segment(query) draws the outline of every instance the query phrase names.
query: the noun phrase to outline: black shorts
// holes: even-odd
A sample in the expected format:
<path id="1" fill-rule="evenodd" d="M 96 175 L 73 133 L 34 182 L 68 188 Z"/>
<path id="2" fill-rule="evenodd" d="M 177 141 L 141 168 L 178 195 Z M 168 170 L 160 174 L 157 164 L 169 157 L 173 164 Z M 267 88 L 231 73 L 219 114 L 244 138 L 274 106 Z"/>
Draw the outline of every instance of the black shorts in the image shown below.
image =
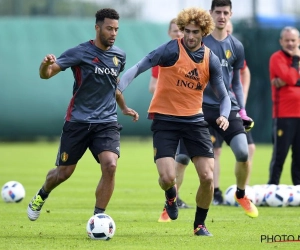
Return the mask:
<path id="1" fill-rule="evenodd" d="M 66 121 L 64 125 L 60 141 L 60 145 L 56 161 L 56 166 L 62 165 L 66 166 L 76 164 L 83 155 L 88 147 L 96 160 L 99 164 L 98 154 L 104 151 L 110 151 L 115 153 L 120 157 L 120 131 L 122 128 L 122 126 L 116 122 L 106 123 L 80 123 L 70 122 Z"/>
<path id="2" fill-rule="evenodd" d="M 201 122 L 193 123 L 187 123 L 175 122 L 159 120 L 153 120 L 151 127 L 153 134 L 154 162 L 155 161 L 160 158 L 166 157 L 170 157 L 175 158 L 176 150 L 180 139 L 184 140 L 183 141 L 189 156 L 192 158 L 196 156 L 208 157 L 209 158 L 214 158 L 213 147 L 210 137 L 209 131 L 207 127 L 208 125 L 205 121 Z"/>
<path id="3" fill-rule="evenodd" d="M 203 106 L 203 111 L 205 119 L 211 127 L 215 129 L 218 133 L 226 142 L 229 145 L 232 138 L 237 135 L 242 133 L 246 133 L 243 124 L 242 120 L 238 114 L 238 111 L 231 111 L 228 119 L 229 123 L 229 127 L 224 131 L 220 129 L 216 122 L 216 120 L 220 115 L 219 116 L 219 111 L 218 109 L 204 108 Z"/>
<path id="4" fill-rule="evenodd" d="M 211 139 L 213 143 L 214 148 L 221 148 L 224 140 L 222 137 L 214 128 L 210 127 L 209 126 L 209 130 L 211 135 Z M 247 132 L 246 133 L 246 134 L 248 145 L 253 144 L 254 144 L 254 141 L 252 136 L 251 131 Z"/>

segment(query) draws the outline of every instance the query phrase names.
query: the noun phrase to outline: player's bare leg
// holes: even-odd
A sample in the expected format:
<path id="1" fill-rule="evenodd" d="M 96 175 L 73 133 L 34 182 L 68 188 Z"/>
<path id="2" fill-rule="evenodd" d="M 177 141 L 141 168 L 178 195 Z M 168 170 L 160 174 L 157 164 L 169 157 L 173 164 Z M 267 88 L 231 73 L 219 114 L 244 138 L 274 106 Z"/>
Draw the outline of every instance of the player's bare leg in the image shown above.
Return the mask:
<path id="1" fill-rule="evenodd" d="M 112 152 L 108 151 L 104 151 L 98 155 L 100 163 L 101 169 L 101 177 L 95 192 L 96 200 L 95 209 L 94 213 L 96 214 L 97 213 L 104 212 L 110 200 L 114 190 L 115 184 L 115 176 L 117 165 L 118 155 Z"/>
<path id="2" fill-rule="evenodd" d="M 214 159 L 205 157 L 194 157 L 193 159 L 200 182 L 200 184 L 196 196 L 196 201 L 197 207 L 195 216 L 194 227 L 194 234 L 198 236 L 212 236 L 207 229 L 205 225 L 205 221 L 209 207 L 212 201 L 213 195 L 213 177 Z"/>

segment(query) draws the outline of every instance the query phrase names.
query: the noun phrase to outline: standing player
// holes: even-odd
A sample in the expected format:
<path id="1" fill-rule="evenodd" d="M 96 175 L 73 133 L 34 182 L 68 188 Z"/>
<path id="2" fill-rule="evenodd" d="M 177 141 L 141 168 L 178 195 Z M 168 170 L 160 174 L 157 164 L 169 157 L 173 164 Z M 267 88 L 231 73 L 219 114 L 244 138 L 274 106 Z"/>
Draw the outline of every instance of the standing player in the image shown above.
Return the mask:
<path id="1" fill-rule="evenodd" d="M 177 25 L 184 35 L 182 39 L 171 40 L 150 53 L 134 66 L 124 73 L 118 86 L 122 92 L 132 80 L 141 73 L 157 65 L 161 66 L 158 78 L 157 86 L 150 104 L 148 117 L 153 120 L 151 127 L 153 134 L 154 160 L 156 164 L 159 176 L 159 184 L 166 197 L 165 207 L 169 217 L 174 221 L 178 216 L 175 163 L 174 159 L 179 139 L 183 140 L 196 169 L 200 182 L 196 196 L 197 207 L 194 222 L 194 234 L 198 236 L 211 236 L 206 227 L 205 222 L 213 194 L 213 169 L 214 161 L 212 144 L 206 122 L 203 115 L 202 108 L 203 91 L 209 82 L 220 98 L 219 115 L 215 122 L 220 129 L 226 130 L 228 126 L 227 116 L 230 110 L 230 101 L 222 79 L 222 72 L 219 60 L 202 42 L 202 38 L 208 35 L 213 29 L 214 25 L 211 16 L 204 10 L 197 8 L 190 8 L 179 12 L 177 19 Z"/>
<path id="2" fill-rule="evenodd" d="M 61 137 L 59 149 L 56 161 L 56 168 L 50 170 L 46 176 L 46 180 L 42 187 L 33 198 L 28 206 L 27 213 L 30 220 L 35 221 L 39 216 L 43 205 L 52 190 L 71 176 L 75 169 L 78 161 L 83 155 L 88 147 L 98 163 L 100 163 L 102 175 L 95 192 L 96 199 L 94 213 L 95 214 L 104 212 L 113 193 L 115 182 L 115 176 L 118 159 L 120 155 L 120 131 L 122 127 L 117 121 L 116 93 L 117 85 L 117 77 L 124 68 L 126 56 L 124 52 L 118 48 L 114 46 L 119 27 L 118 23 L 119 15 L 114 9 L 102 9 L 96 12 L 96 25 L 95 23 L 96 36 L 95 40 L 88 41 L 66 51 L 58 59 L 52 54 L 46 55 L 40 66 L 39 72 L 42 79 L 48 79 L 70 67 L 72 69 L 74 77 L 73 96 L 68 107 Z M 135 120 L 139 119 L 137 113 L 133 110 L 127 108 L 121 93 L 117 93 L 117 101 L 124 114 L 133 116 Z"/>
<path id="3" fill-rule="evenodd" d="M 187 165 L 184 165 L 177 162 L 175 162 L 175 166 L 177 175 L 176 174 L 177 197 L 177 204 L 179 208 L 192 208 L 186 204 L 179 196 L 179 190 L 181 186 L 183 179 L 185 170 Z M 170 21 L 169 25 L 168 34 L 169 35 L 171 39 L 178 39 L 183 37 L 183 34 L 179 29 L 176 23 L 176 18 L 174 18 Z M 152 67 L 152 72 L 149 84 L 149 90 L 153 95 L 156 88 L 158 77 L 159 70 L 159 66 L 157 65 L 158 66 Z M 167 222 L 171 221 L 165 209 L 166 208 L 164 208 L 158 220 L 158 222 Z"/>
<path id="4" fill-rule="evenodd" d="M 240 79 L 240 71 L 244 64 L 244 49 L 242 44 L 234 37 L 226 32 L 226 25 L 232 14 L 232 4 L 230 0 L 212 0 L 210 13 L 215 23 L 215 29 L 211 34 L 203 39 L 204 44 L 207 46 L 218 56 L 222 66 L 223 76 L 224 82 L 231 100 L 231 110 L 229 118 L 230 126 L 225 132 L 213 123 L 218 116 L 218 108 L 220 104 L 209 84 L 204 93 L 203 108 L 205 119 L 224 139 L 231 148 L 236 158 L 235 172 L 237 188 L 235 195 L 236 200 L 244 210 L 247 215 L 251 217 L 258 217 L 258 211 L 255 205 L 249 200 L 245 194 L 246 183 L 250 173 L 248 157 L 248 145 L 243 122 L 247 130 L 253 126 L 253 120 L 247 116 L 244 103 L 243 91 Z"/>
<path id="5" fill-rule="evenodd" d="M 214 174 L 214 194 L 213 205 L 219 205 L 223 204 L 223 200 L 222 191 L 219 189 L 220 185 L 219 181 L 220 171 L 220 157 L 222 149 L 222 145 L 224 140 L 214 129 L 210 127 L 210 134 L 211 132 L 214 148 L 215 159 Z M 250 85 L 250 81 L 251 77 L 250 72 L 245 60 L 244 64 L 240 71 L 240 77 L 243 88 L 244 100 L 244 105 L 246 105 L 247 98 Z M 246 133 L 248 145 L 248 149 L 249 173 L 248 178 L 246 184 L 248 184 L 252 167 L 252 161 L 255 150 L 255 145 L 250 131 Z M 226 26 L 226 30 L 228 34 L 233 34 L 233 28 L 232 23 L 229 19 Z"/>
<path id="6" fill-rule="evenodd" d="M 279 184 L 284 163 L 291 146 L 292 153 L 291 174 L 293 185 L 300 185 L 300 67 L 299 69 L 300 61 L 300 41 L 298 28 L 288 26 L 282 29 L 279 42 L 282 48 L 271 55 L 269 63 L 269 70 L 272 89 L 272 93 L 273 111 L 272 115 L 273 119 L 273 151 L 269 171 L 269 184 Z"/>

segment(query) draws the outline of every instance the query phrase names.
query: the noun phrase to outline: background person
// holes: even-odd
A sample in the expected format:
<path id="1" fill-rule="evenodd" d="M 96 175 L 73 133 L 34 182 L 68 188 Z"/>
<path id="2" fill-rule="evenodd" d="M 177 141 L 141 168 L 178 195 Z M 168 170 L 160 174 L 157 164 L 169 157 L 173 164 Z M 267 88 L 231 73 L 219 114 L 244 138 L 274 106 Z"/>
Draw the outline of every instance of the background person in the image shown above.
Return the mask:
<path id="1" fill-rule="evenodd" d="M 224 140 L 214 129 L 210 127 L 210 132 L 212 136 L 212 139 L 214 147 L 215 160 L 214 171 L 214 194 L 213 205 L 220 205 L 224 203 L 222 192 L 219 187 L 220 187 L 220 158 L 222 150 L 222 145 Z M 247 99 L 250 85 L 251 77 L 250 71 L 245 60 L 243 66 L 240 70 L 240 78 L 242 85 L 243 89 L 244 101 L 244 105 L 246 106 Z M 251 131 L 249 131 L 246 133 L 248 145 L 248 154 L 249 170 L 249 174 L 247 179 L 246 184 L 249 184 L 252 166 L 252 161 L 255 150 L 255 146 Z M 232 23 L 229 19 L 226 26 L 226 30 L 228 34 L 233 34 L 233 27 Z"/>
<path id="2" fill-rule="evenodd" d="M 284 163 L 290 147 L 292 151 L 291 174 L 293 185 L 300 185 L 300 73 L 299 69 L 300 57 L 300 52 L 299 48 L 300 44 L 299 37 L 299 31 L 294 27 L 284 27 L 281 32 L 279 42 L 282 49 L 272 54 L 269 63 L 269 70 L 271 83 L 272 99 L 272 112 L 273 124 L 272 131 L 273 151 L 269 169 L 269 179 L 268 184 L 279 184 Z"/>
<path id="3" fill-rule="evenodd" d="M 218 56 L 222 66 L 223 78 L 226 87 L 231 101 L 231 111 L 229 117 L 229 126 L 226 131 L 220 130 L 218 126 L 215 126 L 214 122 L 217 116 L 217 110 L 219 102 L 209 85 L 204 92 L 203 107 L 205 118 L 209 125 L 219 133 L 230 147 L 236 158 L 235 171 L 237 189 L 235 193 L 235 198 L 244 210 L 247 215 L 251 217 L 258 217 L 258 211 L 255 205 L 248 198 L 245 194 L 246 185 L 250 172 L 248 157 L 248 146 L 245 131 L 245 127 L 250 130 L 253 125 L 252 119 L 248 117 L 245 109 L 243 91 L 240 79 L 240 70 L 244 64 L 244 49 L 242 44 L 238 39 L 227 33 L 226 26 L 232 15 L 232 4 L 230 0 L 212 0 L 210 13 L 215 23 L 215 28 L 212 33 L 203 39 L 204 44 L 207 46 Z"/>

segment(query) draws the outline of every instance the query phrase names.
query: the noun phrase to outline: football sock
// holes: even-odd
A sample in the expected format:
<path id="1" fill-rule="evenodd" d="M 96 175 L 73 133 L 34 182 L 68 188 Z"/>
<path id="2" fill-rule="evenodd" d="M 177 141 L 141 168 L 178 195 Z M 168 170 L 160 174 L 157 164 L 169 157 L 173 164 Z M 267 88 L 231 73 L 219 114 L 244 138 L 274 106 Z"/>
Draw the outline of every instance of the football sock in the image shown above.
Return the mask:
<path id="1" fill-rule="evenodd" d="M 165 191 L 165 194 L 167 199 L 171 199 L 176 197 L 176 191 L 177 193 L 175 186 L 175 185 L 169 189 Z"/>
<path id="2" fill-rule="evenodd" d="M 94 216 L 95 214 L 104 213 L 105 209 L 101 208 L 95 207 L 94 212 Z"/>
<path id="3" fill-rule="evenodd" d="M 198 225 L 205 225 L 205 220 L 207 216 L 208 210 L 210 209 L 204 209 L 197 206 L 196 212 L 195 214 L 194 229 L 198 227 Z"/>
<path id="4" fill-rule="evenodd" d="M 47 193 L 43 188 L 43 187 L 39 190 L 38 195 L 40 195 L 43 200 L 46 200 L 44 199 L 48 198 L 48 196 L 50 193 L 51 192 Z"/>
<path id="5" fill-rule="evenodd" d="M 245 195 L 245 190 L 240 189 L 237 187 L 236 193 L 236 197 L 239 199 L 244 197 Z"/>
<path id="6" fill-rule="evenodd" d="M 218 192 L 219 191 L 219 187 L 215 188 L 214 189 L 214 193 Z"/>

